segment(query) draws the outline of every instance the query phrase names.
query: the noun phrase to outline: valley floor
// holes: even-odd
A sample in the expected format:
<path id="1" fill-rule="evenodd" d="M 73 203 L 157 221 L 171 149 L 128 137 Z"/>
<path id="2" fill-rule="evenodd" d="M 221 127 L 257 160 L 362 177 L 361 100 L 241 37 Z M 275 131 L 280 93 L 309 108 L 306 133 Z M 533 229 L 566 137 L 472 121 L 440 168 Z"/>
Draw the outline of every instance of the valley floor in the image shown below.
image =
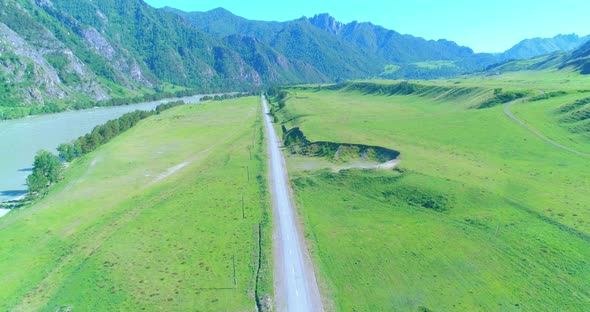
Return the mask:
<path id="1" fill-rule="evenodd" d="M 333 298 L 336 311 L 584 311 L 590 309 L 590 207 L 588 159 L 549 144 L 503 114 L 504 105 L 483 109 L 473 108 L 491 96 L 496 83 L 505 89 L 531 89 L 532 95 L 540 87 L 502 81 L 487 81 L 476 87 L 460 83 L 439 83 L 421 94 L 396 95 L 387 93 L 387 83 L 379 82 L 373 93 L 370 88 L 302 87 L 290 88 L 285 107 L 277 112 L 277 118 L 288 128 L 298 126 L 310 141 L 343 142 L 387 147 L 401 152 L 401 162 L 395 170 L 381 171 L 351 169 L 336 173 L 331 170 L 301 167 L 299 157 L 288 157 L 290 174 L 314 258 L 319 267 L 321 284 L 327 296 Z M 514 114 L 552 140 L 584 152 L 590 150 L 588 134 L 573 131 L 555 111 L 557 107 L 587 97 L 584 92 L 567 89 L 567 95 L 538 101 L 518 103 L 511 108 Z M 439 87 L 451 86 L 448 92 Z"/>
<path id="2" fill-rule="evenodd" d="M 66 172 L 64 180 L 52 188 L 47 196 L 32 205 L 15 211 L 0 219 L 0 265 L 3 269 L 0 279 L 0 310 L 37 311 L 188 310 L 255 310 L 258 303 L 268 302 L 272 295 L 272 266 L 270 262 L 270 225 L 265 177 L 266 163 L 259 98 L 251 98 L 182 106 L 151 117 L 97 150 L 73 162 Z"/>

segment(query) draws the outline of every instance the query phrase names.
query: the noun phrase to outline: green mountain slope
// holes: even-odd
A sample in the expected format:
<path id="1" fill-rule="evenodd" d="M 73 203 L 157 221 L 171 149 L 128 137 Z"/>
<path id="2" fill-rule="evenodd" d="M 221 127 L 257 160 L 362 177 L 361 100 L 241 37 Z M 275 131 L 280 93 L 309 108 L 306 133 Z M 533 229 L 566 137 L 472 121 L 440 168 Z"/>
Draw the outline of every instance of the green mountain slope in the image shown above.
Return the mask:
<path id="1" fill-rule="evenodd" d="M 562 70 L 575 71 L 585 75 L 590 74 L 590 41 L 580 47 L 570 52 L 556 52 L 524 60 L 508 61 L 492 65 L 487 68 L 487 71 L 491 73 L 496 73 L 522 71 L 529 70 Z"/>
<path id="2" fill-rule="evenodd" d="M 344 25 L 328 14 L 320 14 L 310 18 L 304 17 L 296 20 L 284 22 L 269 22 L 249 20 L 239 17 L 224 9 L 219 8 L 206 12 L 185 12 L 165 7 L 164 10 L 180 15 L 197 28 L 218 38 L 222 38 L 237 34 L 254 38 L 270 46 L 290 59 L 304 62 L 318 69 L 332 80 L 358 78 L 374 77 L 382 73 L 387 65 L 394 65 L 404 69 L 393 74 L 381 74 L 387 78 L 431 78 L 451 76 L 474 70 L 481 70 L 487 65 L 498 62 L 498 58 L 490 54 L 476 54 L 469 48 L 460 46 L 453 42 L 445 40 L 435 41 L 398 33 L 369 23 L 352 22 Z M 415 66 L 414 63 L 425 62 L 453 61 L 452 69 Z"/>
<path id="3" fill-rule="evenodd" d="M 307 19 L 303 18 L 302 19 L 287 23 L 281 31 L 277 33 L 270 43 L 275 48 L 291 58 L 301 60 L 309 63 L 323 72 L 334 80 L 350 78 L 360 78 L 373 76 L 377 72 L 386 64 L 386 61 L 374 55 L 369 54 L 357 49 L 349 43 L 316 28 Z"/>
<path id="4" fill-rule="evenodd" d="M 474 52 L 470 48 L 459 46 L 454 42 L 442 39 L 437 41 L 433 40 L 426 40 L 422 38 L 409 35 L 403 35 L 397 32 L 369 23 L 361 23 L 354 21 L 348 24 L 344 24 L 337 21 L 333 17 L 328 14 L 324 13 L 315 16 L 309 19 L 310 23 L 320 29 L 333 34 L 360 49 L 393 63 L 404 63 L 437 60 L 455 60 L 461 58 L 473 56 Z"/>
<path id="5" fill-rule="evenodd" d="M 568 54 L 563 52 L 555 52 L 550 54 L 522 60 L 510 61 L 500 63 L 492 65 L 487 68 L 487 71 L 495 73 L 536 70 L 556 69 L 563 64 L 566 59 Z"/>
<path id="6" fill-rule="evenodd" d="M 244 63 L 236 53 L 227 48 L 220 42 L 186 24 L 177 16 L 156 10 L 141 1 L 119 1 L 107 0 L 95 2 L 77 1 L 60 1 L 55 4 L 60 13 L 68 11 L 77 21 L 84 21 L 90 32 L 94 29 L 109 42 L 122 45 L 119 50 L 125 50 L 145 68 L 149 73 L 162 81 L 185 86 L 196 86 L 208 88 L 221 87 L 239 87 L 249 85 L 260 85 L 261 81 L 256 73 Z M 93 45 L 94 50 L 100 50 L 100 46 Z M 102 12 L 104 19 L 96 12 Z"/>
<path id="7" fill-rule="evenodd" d="M 574 67 L 575 69 L 579 71 L 583 74 L 590 74 L 590 42 L 587 43 L 570 53 L 568 58 L 563 63 L 560 68 L 570 67 Z"/>
<path id="8" fill-rule="evenodd" d="M 223 41 L 226 45 L 232 47 L 233 50 L 239 53 L 242 58 L 256 70 L 264 81 L 276 83 L 309 82 L 316 82 L 329 81 L 330 79 L 317 69 L 305 62 L 290 59 L 285 56 L 258 39 L 237 35 L 232 35 L 224 38 Z"/>
<path id="9" fill-rule="evenodd" d="M 140 0 L 121 1 L 23 0 L 6 0 L 0 15 L 0 75 L 4 78 L 0 84 L 0 101 L 2 106 L 18 106 L 61 102 L 105 100 L 115 97 L 128 97 L 166 89 L 170 84 L 205 92 L 217 90 L 240 90 L 260 87 L 264 82 L 256 70 L 242 59 L 239 54 L 225 45 L 222 41 L 196 29 L 176 15 L 152 8 Z"/>
<path id="10" fill-rule="evenodd" d="M 282 22 L 273 22 L 249 20 L 236 15 L 225 9 L 221 8 L 214 9 L 206 12 L 187 12 L 169 7 L 162 8 L 162 10 L 174 13 L 182 17 L 195 27 L 204 31 L 218 38 L 222 38 L 236 34 L 257 38 L 265 42 L 270 42 L 279 31 L 283 28 L 286 23 Z"/>
<path id="11" fill-rule="evenodd" d="M 579 47 L 590 40 L 590 36 L 580 37 L 574 34 L 565 35 L 561 34 L 551 38 L 538 38 L 526 39 L 520 42 L 508 50 L 501 54 L 501 58 L 505 60 L 514 59 L 527 59 L 559 51 L 567 52 L 575 49 Z"/>
<path id="12" fill-rule="evenodd" d="M 98 101 L 136 97 L 159 92 L 205 92 L 254 89 L 277 83 L 312 83 L 376 77 L 391 79 L 423 79 L 446 78 L 481 70 L 502 60 L 502 55 L 479 53 L 448 40 L 430 40 L 398 33 L 370 23 L 353 22 L 344 24 L 327 14 L 285 22 L 269 22 L 248 20 L 223 9 L 189 13 L 169 8 L 155 9 L 141 0 L 116 1 L 68 0 L 4 0 L 0 17 L 0 118 L 11 118 L 29 114 L 92 106 Z M 554 44 L 537 44 L 534 39 L 520 45 L 530 49 L 514 54 L 520 57 L 553 49 L 566 49 L 573 41 L 586 39 L 574 35 L 553 38 Z M 575 67 L 586 73 L 585 55 L 562 57 L 568 61 L 562 67 Z M 542 68 L 559 63 L 554 60 L 548 63 L 540 59 L 541 66 L 525 63 L 506 65 L 510 70 Z M 538 45 L 533 53 L 530 46 Z"/>
<path id="13" fill-rule="evenodd" d="M 315 26 L 305 17 L 297 20 L 285 22 L 270 22 L 249 20 L 235 15 L 224 9 L 220 8 L 205 12 L 185 12 L 165 7 L 163 10 L 172 12 L 183 17 L 195 27 L 216 37 L 222 39 L 229 36 L 236 35 L 254 38 L 261 44 L 268 45 L 294 62 L 298 62 L 317 69 L 324 75 L 332 80 L 355 78 L 364 78 L 373 76 L 381 70 L 383 66 L 387 64 L 386 60 L 378 56 L 359 49 L 354 45 L 330 34 Z"/>
<path id="14" fill-rule="evenodd" d="M 347 24 L 341 23 L 327 13 L 285 22 L 270 22 L 250 20 L 235 15 L 224 9 L 220 8 L 205 12 L 186 12 L 166 7 L 164 10 L 180 15 L 195 27 L 218 38 L 239 34 L 257 39 L 261 44 L 266 44 L 290 59 L 303 61 L 318 69 L 330 79 L 348 78 L 379 77 L 389 79 L 424 79 L 447 78 L 501 66 L 504 71 L 544 69 L 557 66 L 568 57 L 558 55 L 576 48 L 590 40 L 590 36 L 581 37 L 577 35 L 558 35 L 552 38 L 534 38 L 524 40 L 503 53 L 496 54 L 486 53 L 474 53 L 471 49 L 447 40 L 429 40 L 399 33 L 371 23 L 354 21 Z M 510 60 L 524 60 L 520 62 L 506 63 Z"/>

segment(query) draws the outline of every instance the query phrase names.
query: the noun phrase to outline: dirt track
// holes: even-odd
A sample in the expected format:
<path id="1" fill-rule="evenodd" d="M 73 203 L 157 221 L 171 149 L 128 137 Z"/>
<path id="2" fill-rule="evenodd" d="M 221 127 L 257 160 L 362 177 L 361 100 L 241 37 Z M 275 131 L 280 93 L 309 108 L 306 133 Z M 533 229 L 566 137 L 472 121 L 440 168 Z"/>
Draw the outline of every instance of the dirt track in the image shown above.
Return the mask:
<path id="1" fill-rule="evenodd" d="M 522 120 L 518 118 L 510 112 L 510 108 L 514 105 L 522 101 L 524 101 L 521 99 L 507 103 L 504 109 L 504 114 L 517 123 L 521 125 L 525 128 L 530 132 L 542 140 L 554 146 L 555 147 L 581 156 L 590 158 L 590 154 L 584 153 L 570 148 L 566 146 L 560 144 L 546 137 L 532 128 Z"/>
<path id="2" fill-rule="evenodd" d="M 263 95 L 262 101 L 268 144 L 268 150 L 270 161 L 270 179 L 269 184 L 273 207 L 273 215 L 275 227 L 274 238 L 275 272 L 275 295 L 277 311 L 323 311 L 322 303 L 310 256 L 305 244 L 305 240 L 297 224 L 297 215 L 293 208 L 291 195 L 284 158 L 280 149 L 280 143 L 270 119 L 268 106 Z"/>

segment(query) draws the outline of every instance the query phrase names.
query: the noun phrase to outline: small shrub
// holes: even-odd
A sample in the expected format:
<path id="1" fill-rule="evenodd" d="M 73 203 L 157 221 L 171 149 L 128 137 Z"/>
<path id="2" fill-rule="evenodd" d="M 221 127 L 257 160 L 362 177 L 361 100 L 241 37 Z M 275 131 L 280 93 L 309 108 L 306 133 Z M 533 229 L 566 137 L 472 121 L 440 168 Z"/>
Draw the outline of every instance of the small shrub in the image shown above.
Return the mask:
<path id="1" fill-rule="evenodd" d="M 516 91 L 502 92 L 502 89 L 494 89 L 494 97 L 484 102 L 476 108 L 481 109 L 489 108 L 506 103 L 528 96 L 526 92 Z"/>
<path id="2" fill-rule="evenodd" d="M 529 101 L 533 102 L 547 99 L 560 96 L 565 95 L 568 93 L 564 91 L 553 91 L 555 92 L 551 92 L 545 93 L 532 97 Z"/>
<path id="3" fill-rule="evenodd" d="M 560 113 L 567 113 L 575 110 L 590 103 L 590 97 L 588 97 L 569 103 L 565 104 L 559 107 L 557 112 Z"/>

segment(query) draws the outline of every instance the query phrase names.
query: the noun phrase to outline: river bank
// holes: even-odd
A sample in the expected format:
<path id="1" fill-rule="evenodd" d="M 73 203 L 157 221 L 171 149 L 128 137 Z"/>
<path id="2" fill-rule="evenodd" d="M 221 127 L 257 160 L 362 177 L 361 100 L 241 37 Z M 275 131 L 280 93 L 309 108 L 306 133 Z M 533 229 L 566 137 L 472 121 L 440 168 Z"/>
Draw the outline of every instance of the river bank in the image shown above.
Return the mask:
<path id="1" fill-rule="evenodd" d="M 143 103 L 121 106 L 103 107 L 52 114 L 31 116 L 23 118 L 4 121 L 0 121 L 0 150 L 10 152 L 0 154 L 0 203 L 14 200 L 26 193 L 26 178 L 30 173 L 35 154 L 40 150 L 54 151 L 59 144 L 69 142 L 89 132 L 96 126 L 104 123 L 109 120 L 117 118 L 126 113 L 138 110 L 152 110 L 158 105 L 179 100 L 189 103 L 199 102 L 204 95 L 198 95 L 181 98 L 174 98 Z"/>

